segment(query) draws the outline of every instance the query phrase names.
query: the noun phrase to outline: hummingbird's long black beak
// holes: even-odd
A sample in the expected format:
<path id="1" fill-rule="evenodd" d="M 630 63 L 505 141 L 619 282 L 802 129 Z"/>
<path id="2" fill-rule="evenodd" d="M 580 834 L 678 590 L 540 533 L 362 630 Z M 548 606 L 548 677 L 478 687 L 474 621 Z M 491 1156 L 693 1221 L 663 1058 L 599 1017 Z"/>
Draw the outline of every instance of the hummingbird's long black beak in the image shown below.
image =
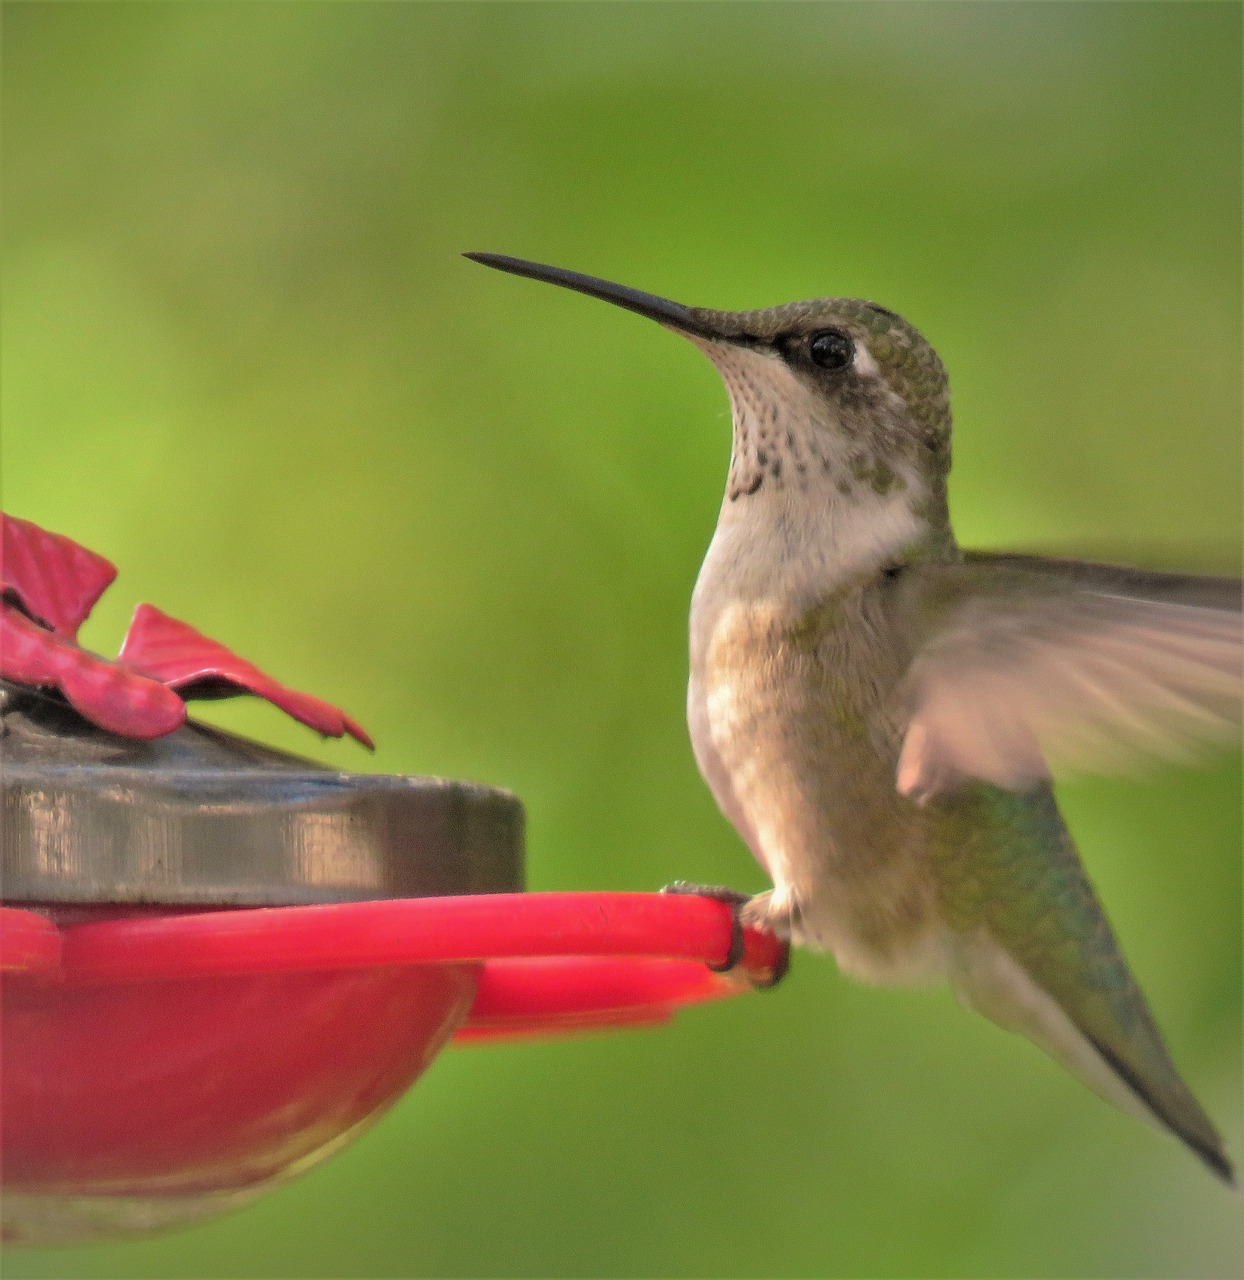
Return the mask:
<path id="1" fill-rule="evenodd" d="M 651 294 L 576 272 L 503 255 L 469 252 L 462 256 L 499 270 L 568 288 L 605 301 L 645 316 L 686 334 L 718 340 L 728 337 L 708 324 L 703 312 Z"/>

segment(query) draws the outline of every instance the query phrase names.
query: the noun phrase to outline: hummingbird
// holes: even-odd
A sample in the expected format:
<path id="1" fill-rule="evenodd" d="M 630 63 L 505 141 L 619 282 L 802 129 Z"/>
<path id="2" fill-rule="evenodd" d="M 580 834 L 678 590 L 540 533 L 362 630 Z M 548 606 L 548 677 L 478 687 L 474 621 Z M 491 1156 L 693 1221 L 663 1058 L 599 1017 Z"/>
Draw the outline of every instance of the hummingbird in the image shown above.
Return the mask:
<path id="1" fill-rule="evenodd" d="M 1117 771 L 1236 738 L 1244 689 L 1244 630 L 1241 581 L 1023 554 L 963 550 L 954 537 L 947 502 L 952 423 L 947 372 L 932 345 L 903 317 L 870 301 L 833 297 L 737 313 L 693 307 L 579 273 L 501 255 L 466 254 L 489 267 L 575 290 L 655 320 L 697 345 L 722 375 L 732 412 L 732 444 L 724 499 L 691 600 L 687 718 L 696 762 L 717 803 L 767 873 L 774 887 L 744 901 L 740 918 L 806 948 L 831 952 L 843 971 L 874 984 L 948 981 L 961 1000 L 1005 1028 L 1024 1034 L 1108 1101 L 1172 1132 L 1228 1184 L 1235 1178 L 1220 1135 L 1179 1074 L 1083 867 L 1054 797 L 1053 778 L 1069 771 Z"/>

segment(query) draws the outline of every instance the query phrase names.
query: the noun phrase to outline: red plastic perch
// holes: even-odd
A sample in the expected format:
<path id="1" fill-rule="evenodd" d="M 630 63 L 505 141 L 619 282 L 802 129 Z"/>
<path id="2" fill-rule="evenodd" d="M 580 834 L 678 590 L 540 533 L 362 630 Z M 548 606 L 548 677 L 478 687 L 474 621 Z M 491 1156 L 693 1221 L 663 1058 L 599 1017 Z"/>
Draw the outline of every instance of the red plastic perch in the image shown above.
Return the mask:
<path id="1" fill-rule="evenodd" d="M 768 934 L 747 929 L 743 962 L 728 975 L 711 970 L 726 958 L 732 930 L 730 909 L 720 902 L 689 896 L 630 893 L 542 893 L 387 900 L 325 905 L 118 916 L 57 926 L 37 912 L 0 908 L 0 956 L 7 971 L 41 971 L 73 987 L 121 983 L 143 984 L 227 974 L 248 975 L 467 962 L 482 965 L 477 995 L 459 1039 L 533 1034 L 666 1020 L 680 1006 L 767 984 L 783 963 L 783 944 Z"/>

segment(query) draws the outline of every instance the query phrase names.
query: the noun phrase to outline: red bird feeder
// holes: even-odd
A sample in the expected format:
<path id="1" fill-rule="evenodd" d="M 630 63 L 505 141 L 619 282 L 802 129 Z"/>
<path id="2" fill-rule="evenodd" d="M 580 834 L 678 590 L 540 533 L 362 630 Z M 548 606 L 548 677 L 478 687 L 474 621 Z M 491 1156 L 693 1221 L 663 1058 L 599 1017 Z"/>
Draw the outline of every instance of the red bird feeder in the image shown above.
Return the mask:
<path id="1" fill-rule="evenodd" d="M 174 1226 L 234 1207 L 325 1158 L 370 1124 L 411 1085 L 447 1042 L 649 1024 L 667 1019 L 682 1005 L 773 983 L 785 967 L 785 947 L 769 935 L 744 930 L 742 961 L 721 973 L 738 940 L 730 907 L 704 898 L 650 894 L 523 894 L 522 807 L 513 795 L 467 783 L 341 773 L 185 720 L 183 697 L 257 691 L 324 733 L 367 735 L 335 707 L 286 688 L 192 629 L 142 605 L 116 664 L 77 648 L 76 629 L 114 573 L 108 563 L 63 538 L 5 519 L 0 642 L 4 905 L 0 907 L 0 971 L 3 975 L 3 1214 L 6 1240 L 55 1243 Z"/>

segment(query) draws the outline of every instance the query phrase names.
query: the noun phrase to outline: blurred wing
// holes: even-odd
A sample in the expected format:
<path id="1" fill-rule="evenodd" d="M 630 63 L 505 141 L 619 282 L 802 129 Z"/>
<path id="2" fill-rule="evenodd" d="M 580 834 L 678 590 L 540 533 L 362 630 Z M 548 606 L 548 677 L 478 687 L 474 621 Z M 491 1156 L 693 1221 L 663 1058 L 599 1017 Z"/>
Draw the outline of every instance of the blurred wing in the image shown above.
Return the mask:
<path id="1" fill-rule="evenodd" d="M 905 730 L 897 777 L 899 792 L 923 800 L 971 776 L 1010 789 L 1022 789 L 1057 772 L 1122 772 L 1152 759 L 1187 760 L 1199 746 L 1236 738 L 1244 693 L 1244 634 L 1240 581 L 1148 572 L 1111 566 L 1010 555 L 969 554 L 961 564 L 910 565 L 893 583 L 895 616 L 911 628 L 915 654 L 900 689 L 900 717 Z"/>

